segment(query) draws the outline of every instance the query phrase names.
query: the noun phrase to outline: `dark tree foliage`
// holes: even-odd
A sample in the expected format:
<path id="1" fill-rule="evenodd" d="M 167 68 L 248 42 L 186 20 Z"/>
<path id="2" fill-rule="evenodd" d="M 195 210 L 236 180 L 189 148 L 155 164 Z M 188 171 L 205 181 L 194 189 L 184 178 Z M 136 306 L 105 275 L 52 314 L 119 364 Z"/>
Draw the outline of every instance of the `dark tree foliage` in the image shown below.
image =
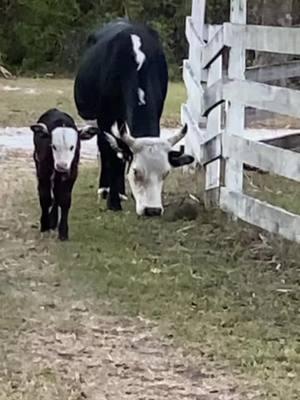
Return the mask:
<path id="1" fill-rule="evenodd" d="M 191 0 L 0 0 L 0 61 L 17 72 L 60 72 L 64 74 L 73 73 L 76 67 L 80 53 L 89 32 L 104 23 L 120 16 L 128 16 L 131 20 L 145 21 L 158 30 L 162 39 L 170 67 L 171 78 L 178 78 L 181 74 L 180 67 L 183 59 L 187 53 L 187 45 L 185 37 L 185 17 L 191 13 Z M 221 23 L 229 19 L 230 0 L 207 0 L 207 22 L 212 23 Z M 259 16 L 269 1 L 271 7 L 272 0 L 250 0 L 249 5 L 249 23 L 261 23 Z M 300 0 L 294 0 L 294 6 L 299 10 L 298 4 Z M 287 0 L 290 4 L 292 0 Z"/>

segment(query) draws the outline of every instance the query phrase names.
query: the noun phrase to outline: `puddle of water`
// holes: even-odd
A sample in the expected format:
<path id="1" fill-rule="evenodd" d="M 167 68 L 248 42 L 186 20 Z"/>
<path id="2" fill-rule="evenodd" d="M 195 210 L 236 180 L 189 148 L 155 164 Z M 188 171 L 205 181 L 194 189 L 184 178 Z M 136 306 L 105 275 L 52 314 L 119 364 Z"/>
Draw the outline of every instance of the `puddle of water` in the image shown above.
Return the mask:
<path id="1" fill-rule="evenodd" d="M 3 86 L 2 89 L 4 91 L 18 91 L 22 89 L 20 87 L 16 87 L 7 85 L 5 86 Z"/>
<path id="2" fill-rule="evenodd" d="M 4 128 L 0 128 L 0 148 L 2 151 L 6 149 L 9 150 L 22 150 L 32 152 L 33 150 L 33 143 L 32 132 L 29 127 L 16 128 L 14 127 L 8 127 Z M 94 138 L 88 141 L 82 141 L 81 154 L 83 158 L 88 158 L 97 159 L 97 151 L 96 136 Z M 163 129 L 161 136 L 167 138 L 174 134 L 174 129 Z M 179 147 L 182 141 L 176 145 L 175 149 Z"/>

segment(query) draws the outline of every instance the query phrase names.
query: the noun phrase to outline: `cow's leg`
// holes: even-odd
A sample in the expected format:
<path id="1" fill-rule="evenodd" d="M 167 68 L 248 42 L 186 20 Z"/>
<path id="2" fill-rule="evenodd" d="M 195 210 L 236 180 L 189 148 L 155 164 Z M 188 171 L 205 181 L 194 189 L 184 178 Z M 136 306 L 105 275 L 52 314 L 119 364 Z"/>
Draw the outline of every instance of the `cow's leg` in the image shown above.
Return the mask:
<path id="1" fill-rule="evenodd" d="M 122 210 L 121 204 L 120 191 L 122 187 L 122 177 L 124 180 L 124 175 L 123 162 L 116 155 L 114 151 L 111 151 L 110 157 L 109 178 L 110 185 L 109 190 L 107 201 L 107 208 L 114 211 L 118 211 Z"/>
<path id="2" fill-rule="evenodd" d="M 52 230 L 56 230 L 58 222 L 58 205 L 56 201 L 55 200 L 51 209 L 49 217 L 50 221 L 50 229 Z"/>
<path id="3" fill-rule="evenodd" d="M 56 201 L 61 210 L 61 215 L 58 228 L 58 233 L 59 239 L 63 241 L 68 240 L 69 236 L 68 219 L 69 212 L 71 205 L 71 201 L 72 189 L 75 181 L 66 181 L 62 182 L 60 181 L 55 183 L 54 190 L 55 201 Z"/>
<path id="4" fill-rule="evenodd" d="M 121 166 L 120 164 L 120 171 L 119 188 L 119 193 L 121 200 L 122 200 L 126 201 L 127 199 L 126 191 L 125 186 L 125 172 L 126 164 L 124 163 L 123 162 Z"/>
<path id="5" fill-rule="evenodd" d="M 50 179 L 39 179 L 38 184 L 38 188 L 39 198 L 42 214 L 41 212 L 40 225 L 40 231 L 43 232 L 50 230 L 49 210 L 51 206 L 52 202 L 51 193 L 51 183 Z"/>
<path id="6" fill-rule="evenodd" d="M 127 200 L 126 190 L 125 181 L 125 173 L 126 163 L 124 163 L 119 167 L 122 169 L 121 173 L 120 182 L 119 193 L 122 201 L 123 200 Z M 121 130 L 124 122 L 120 119 L 118 119 L 118 129 Z"/>
<path id="7" fill-rule="evenodd" d="M 98 135 L 97 141 L 99 152 L 100 159 L 99 163 L 100 169 L 100 173 L 98 191 L 98 196 L 100 196 L 104 199 L 107 199 L 107 197 L 109 189 L 109 162 L 108 158 L 109 146 L 106 142 L 104 138 L 104 135 L 102 133 Z"/>

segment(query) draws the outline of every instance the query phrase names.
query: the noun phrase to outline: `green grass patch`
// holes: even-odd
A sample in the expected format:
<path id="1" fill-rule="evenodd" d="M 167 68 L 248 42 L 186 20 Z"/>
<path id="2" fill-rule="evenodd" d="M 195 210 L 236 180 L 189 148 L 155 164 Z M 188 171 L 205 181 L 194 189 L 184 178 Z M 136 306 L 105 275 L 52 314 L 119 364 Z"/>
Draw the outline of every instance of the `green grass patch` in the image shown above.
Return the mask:
<path id="1" fill-rule="evenodd" d="M 53 107 L 57 107 L 69 113 L 77 118 L 77 113 L 73 98 L 73 80 L 69 79 L 41 79 L 19 78 L 16 80 L 0 80 L 0 126 L 27 126 L 36 120 L 44 112 L 48 109 Z M 164 113 L 162 120 L 162 124 L 169 127 L 173 127 L 180 123 L 180 108 L 186 97 L 185 87 L 183 83 L 170 83 Z M 19 90 L 7 90 L 7 87 L 18 89 Z"/>
<path id="2" fill-rule="evenodd" d="M 299 399 L 300 387 L 299 377 L 300 369 L 299 305 L 300 263 L 299 246 L 279 239 L 273 239 L 246 224 L 236 224 L 229 221 L 228 217 L 218 211 L 206 211 L 199 205 L 197 219 L 185 219 L 174 212 L 189 191 L 197 195 L 199 184 L 195 179 L 181 174 L 173 175 L 165 190 L 165 203 L 170 205 L 164 218 L 148 220 L 136 217 L 132 202 L 125 204 L 123 213 L 113 213 L 105 210 L 105 204 L 96 205 L 96 190 L 97 172 L 95 168 L 84 167 L 75 190 L 70 226 L 71 239 L 69 243 L 55 243 L 53 251 L 63 273 L 67 274 L 82 293 L 92 291 L 101 298 L 109 300 L 109 310 L 118 314 L 140 315 L 159 321 L 165 333 L 173 336 L 186 345 L 202 353 L 205 358 L 218 363 L 259 382 L 264 389 L 263 399 Z"/>

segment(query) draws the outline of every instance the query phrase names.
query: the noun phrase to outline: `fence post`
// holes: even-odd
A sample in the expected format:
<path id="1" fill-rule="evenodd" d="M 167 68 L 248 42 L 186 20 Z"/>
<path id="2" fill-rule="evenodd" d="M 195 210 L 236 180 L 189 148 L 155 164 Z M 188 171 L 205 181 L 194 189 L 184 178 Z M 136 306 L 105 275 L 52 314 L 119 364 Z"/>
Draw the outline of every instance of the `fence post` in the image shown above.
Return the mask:
<path id="1" fill-rule="evenodd" d="M 191 17 L 187 17 L 186 22 L 186 26 L 189 43 L 189 60 L 184 60 L 183 67 L 183 75 L 187 90 L 187 103 L 182 105 L 181 114 L 181 120 L 183 124 L 188 123 L 188 133 L 184 139 L 186 150 L 195 157 L 196 162 L 200 162 L 200 146 L 202 139 L 199 127 L 202 123 L 202 126 L 206 127 L 206 118 L 201 117 L 201 98 L 203 89 L 202 84 L 206 79 L 201 67 L 201 48 L 204 44 L 204 34 L 205 12 L 206 0 L 192 0 L 192 8 Z"/>
<path id="2" fill-rule="evenodd" d="M 212 161 L 205 165 L 205 203 L 206 207 L 214 206 L 218 206 L 219 202 L 220 189 L 222 181 L 222 171 L 223 165 L 221 157 L 213 161 Z M 207 132 L 206 136 L 207 140 L 214 138 L 221 133 L 222 115 L 222 106 L 220 105 L 210 111 L 207 120 Z M 221 54 L 212 64 L 209 68 L 208 73 L 208 77 L 207 88 L 222 78 L 223 58 Z M 210 41 L 219 29 L 219 27 L 210 25 L 208 32 L 208 39 Z"/>
<path id="3" fill-rule="evenodd" d="M 242 46 L 241 37 L 236 36 L 229 53 L 228 78 L 241 80 L 245 79 L 246 59 L 246 53 Z M 225 130 L 224 135 L 242 134 L 245 127 L 245 106 L 231 101 L 226 104 L 226 113 Z M 230 190 L 237 192 L 243 192 L 243 163 L 229 158 L 225 160 L 225 186 Z M 247 8 L 247 0 L 231 0 L 231 7 L 230 22 L 236 24 L 246 24 Z"/>

